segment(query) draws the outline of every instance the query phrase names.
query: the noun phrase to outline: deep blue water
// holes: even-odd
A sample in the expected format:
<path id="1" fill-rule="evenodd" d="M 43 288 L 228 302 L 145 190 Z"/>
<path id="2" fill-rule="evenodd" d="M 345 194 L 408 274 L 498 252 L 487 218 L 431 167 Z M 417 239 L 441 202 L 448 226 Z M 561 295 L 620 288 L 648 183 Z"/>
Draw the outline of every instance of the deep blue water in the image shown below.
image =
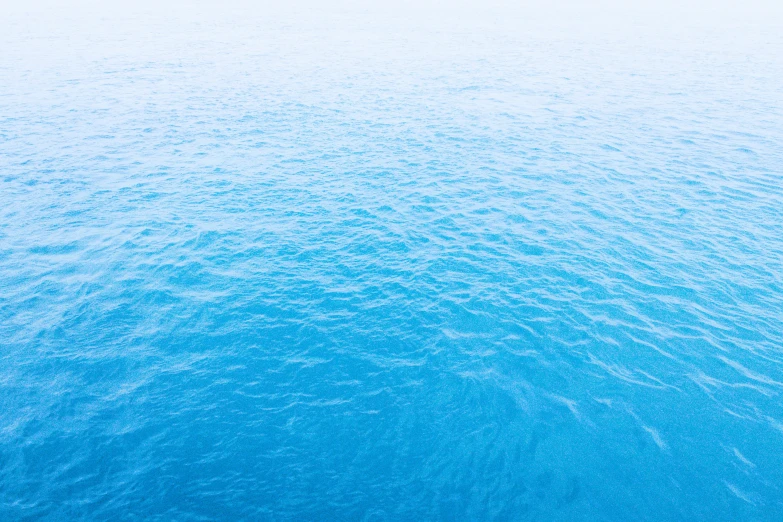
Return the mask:
<path id="1" fill-rule="evenodd" d="M 0 520 L 783 520 L 783 34 L 774 23 L 687 26 L 659 23 L 594 26 L 580 18 L 515 18 L 507 13 L 372 12 L 355 7 L 331 11 L 21 11 L 0 22 L 0 373 Z"/>

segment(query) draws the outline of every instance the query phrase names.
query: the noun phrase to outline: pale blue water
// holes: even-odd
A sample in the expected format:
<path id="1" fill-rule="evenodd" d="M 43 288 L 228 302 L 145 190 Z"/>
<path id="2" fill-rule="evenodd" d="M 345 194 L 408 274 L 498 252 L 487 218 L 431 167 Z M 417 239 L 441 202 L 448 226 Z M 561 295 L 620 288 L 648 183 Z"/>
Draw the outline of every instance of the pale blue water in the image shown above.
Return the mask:
<path id="1" fill-rule="evenodd" d="M 399 16 L 353 8 L 337 12 L 179 11 L 17 13 L 1 22 L 0 95 L 0 520 L 783 520 L 783 34 L 773 22 L 716 26 L 625 25 L 623 30 L 596 28 L 578 18 L 540 23 L 499 13 Z"/>

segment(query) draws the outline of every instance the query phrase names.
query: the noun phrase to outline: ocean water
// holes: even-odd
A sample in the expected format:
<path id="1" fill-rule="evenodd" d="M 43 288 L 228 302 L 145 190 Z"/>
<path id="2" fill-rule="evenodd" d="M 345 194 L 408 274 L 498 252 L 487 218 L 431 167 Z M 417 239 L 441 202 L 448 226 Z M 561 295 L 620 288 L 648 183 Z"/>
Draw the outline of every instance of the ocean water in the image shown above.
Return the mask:
<path id="1" fill-rule="evenodd" d="M 0 520 L 783 520 L 783 33 L 779 15 L 752 4 L 740 11 L 578 9 L 535 10 L 532 5 L 242 5 L 4 5 L 0 39 Z"/>

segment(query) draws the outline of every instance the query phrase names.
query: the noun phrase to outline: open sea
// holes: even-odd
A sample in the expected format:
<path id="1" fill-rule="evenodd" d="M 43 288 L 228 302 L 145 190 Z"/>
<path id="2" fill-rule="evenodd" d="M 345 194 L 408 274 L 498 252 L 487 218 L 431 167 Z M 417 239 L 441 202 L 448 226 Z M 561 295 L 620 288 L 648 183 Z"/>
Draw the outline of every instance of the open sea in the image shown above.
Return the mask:
<path id="1" fill-rule="evenodd" d="M 242 3 L 48 4 L 34 0 L 0 8 L 0 521 L 133 520 L 262 520 L 783 521 L 783 22 L 779 9 L 756 2 L 705 12 L 675 4 L 659 9 L 588 8 L 578 2 L 544 9 L 528 4 L 365 3 L 270 5 Z"/>

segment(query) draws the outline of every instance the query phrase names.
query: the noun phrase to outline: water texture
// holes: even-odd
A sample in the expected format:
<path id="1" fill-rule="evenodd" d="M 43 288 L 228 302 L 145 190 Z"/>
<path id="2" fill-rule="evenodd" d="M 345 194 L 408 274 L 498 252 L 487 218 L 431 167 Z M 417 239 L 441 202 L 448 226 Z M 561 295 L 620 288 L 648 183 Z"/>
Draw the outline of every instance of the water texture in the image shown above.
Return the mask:
<path id="1" fill-rule="evenodd" d="M 500 11 L 387 10 L 356 6 L 271 12 L 261 8 L 15 11 L 0 22 L 0 460 L 0 520 L 783 520 L 783 33 L 772 19 L 732 26 L 672 24 L 629 17 L 622 23 Z"/>

